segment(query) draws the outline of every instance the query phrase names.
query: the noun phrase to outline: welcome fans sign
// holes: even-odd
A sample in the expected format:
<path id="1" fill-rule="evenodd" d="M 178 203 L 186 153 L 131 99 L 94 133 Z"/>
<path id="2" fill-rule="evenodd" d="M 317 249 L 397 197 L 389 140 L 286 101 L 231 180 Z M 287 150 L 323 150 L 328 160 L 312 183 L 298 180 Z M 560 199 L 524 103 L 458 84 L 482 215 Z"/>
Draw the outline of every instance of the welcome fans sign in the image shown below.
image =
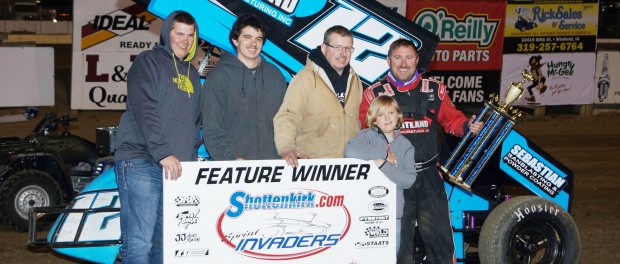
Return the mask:
<path id="1" fill-rule="evenodd" d="M 223 263 L 264 263 L 284 260 L 288 263 L 396 263 L 395 232 L 396 188 L 372 163 L 354 159 L 314 159 L 310 160 L 300 160 L 297 168 L 290 167 L 282 160 L 257 161 L 183 162 L 183 175 L 176 181 L 164 181 L 164 259 L 166 263 Z"/>

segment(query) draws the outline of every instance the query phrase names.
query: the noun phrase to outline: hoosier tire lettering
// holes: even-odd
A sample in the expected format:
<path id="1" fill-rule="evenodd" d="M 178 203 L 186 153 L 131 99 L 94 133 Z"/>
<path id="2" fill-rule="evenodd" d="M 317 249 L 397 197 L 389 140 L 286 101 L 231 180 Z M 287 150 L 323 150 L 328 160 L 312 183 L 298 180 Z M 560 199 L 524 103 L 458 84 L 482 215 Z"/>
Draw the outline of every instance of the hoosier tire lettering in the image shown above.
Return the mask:
<path id="1" fill-rule="evenodd" d="M 536 205 L 532 205 L 528 207 L 522 208 L 517 208 L 517 209 L 514 213 L 518 218 L 517 217 L 517 222 L 519 222 L 525 218 L 525 217 L 531 213 L 542 212 L 549 213 L 552 215 L 557 216 L 559 211 L 560 210 L 556 207 L 552 206 L 548 206 L 548 204 L 540 204 Z"/>
<path id="2" fill-rule="evenodd" d="M 480 263 L 579 263 L 580 257 L 580 245 L 579 234 L 575 223 L 571 216 L 562 208 L 553 202 L 537 196 L 520 196 L 504 202 L 492 211 L 483 224 L 478 243 Z"/>

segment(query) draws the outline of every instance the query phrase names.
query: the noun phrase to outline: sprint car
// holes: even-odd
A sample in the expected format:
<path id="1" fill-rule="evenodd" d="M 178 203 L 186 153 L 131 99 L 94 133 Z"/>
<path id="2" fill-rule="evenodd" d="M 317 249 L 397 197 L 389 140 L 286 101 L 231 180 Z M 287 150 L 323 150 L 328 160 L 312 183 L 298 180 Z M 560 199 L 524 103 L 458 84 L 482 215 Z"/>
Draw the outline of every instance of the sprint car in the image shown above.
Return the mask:
<path id="1" fill-rule="evenodd" d="M 470 159 L 455 151 L 442 165 L 448 175 L 444 184 L 450 204 L 457 263 L 579 263 L 580 245 L 578 230 L 569 212 L 572 192 L 573 172 L 514 129 L 512 125 L 504 126 L 493 125 L 481 140 L 483 147 L 471 149 L 462 143 L 466 151 L 472 151 Z M 36 208 L 30 212 L 30 244 L 34 246 L 49 246 L 59 253 L 92 262 L 111 263 L 117 260 L 122 242 L 120 237 L 119 202 L 114 170 L 106 170 L 78 194 L 66 208 Z M 375 41 L 373 45 L 389 45 L 389 40 L 396 36 L 408 37 L 421 46 L 420 68 L 427 67 L 439 38 L 373 1 L 326 1 L 298 1 L 297 7 L 292 9 L 274 9 L 281 15 L 277 21 L 271 21 L 272 30 L 284 36 L 267 40 L 263 48 L 264 55 L 280 68 L 287 80 L 301 68 L 308 49 L 321 40 L 307 40 L 312 34 L 316 39 L 315 29 L 323 32 L 322 23 L 335 14 L 345 14 L 352 19 L 360 19 L 360 27 L 368 26 L 372 21 L 374 26 L 386 26 L 384 38 Z M 155 0 L 139 2 L 149 6 L 148 11 L 163 18 L 173 10 L 181 9 L 192 13 L 197 19 L 199 25 L 212 30 L 201 30 L 201 38 L 224 50 L 233 51 L 227 37 L 236 13 L 248 12 L 249 5 L 232 1 L 184 1 Z M 316 223 L 310 220 L 275 215 L 272 220 L 273 233 L 300 232 L 321 232 L 326 223 Z M 46 238 L 36 238 L 36 213 L 55 213 L 59 215 Z M 386 72 L 382 70 L 358 72 L 365 83 L 373 83 Z M 416 262 L 425 263 L 423 243 L 416 243 L 419 248 Z M 355 35 L 357 41 L 372 42 L 371 37 Z M 467 136 L 461 142 L 475 141 L 477 137 Z M 302 22 L 290 27 L 289 22 L 297 19 Z M 377 68 L 354 65 L 356 69 Z M 503 116 L 514 124 L 515 118 Z M 481 163 L 470 163 L 477 159 L 485 161 Z M 299 228 L 289 229 L 294 222 Z M 489 120 L 490 124 L 504 122 Z M 492 114 L 484 113 L 477 116 L 488 116 Z"/>

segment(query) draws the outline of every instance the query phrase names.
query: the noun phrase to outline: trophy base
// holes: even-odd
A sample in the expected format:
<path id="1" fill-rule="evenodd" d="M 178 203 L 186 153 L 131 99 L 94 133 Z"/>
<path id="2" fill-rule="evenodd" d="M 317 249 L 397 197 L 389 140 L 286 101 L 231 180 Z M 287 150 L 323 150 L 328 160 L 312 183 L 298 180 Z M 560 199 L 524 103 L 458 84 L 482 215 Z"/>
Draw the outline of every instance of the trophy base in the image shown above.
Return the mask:
<path id="1" fill-rule="evenodd" d="M 447 177 L 449 181 L 467 191 L 471 193 L 471 186 L 464 183 L 464 182 L 463 178 L 454 176 L 448 172 L 446 168 L 442 166 L 441 165 L 440 169 L 444 172 Z"/>
<path id="2" fill-rule="evenodd" d="M 449 176 L 448 178 L 450 182 L 451 182 L 465 190 L 471 193 L 471 186 L 464 183 L 462 179 L 460 179 Z"/>

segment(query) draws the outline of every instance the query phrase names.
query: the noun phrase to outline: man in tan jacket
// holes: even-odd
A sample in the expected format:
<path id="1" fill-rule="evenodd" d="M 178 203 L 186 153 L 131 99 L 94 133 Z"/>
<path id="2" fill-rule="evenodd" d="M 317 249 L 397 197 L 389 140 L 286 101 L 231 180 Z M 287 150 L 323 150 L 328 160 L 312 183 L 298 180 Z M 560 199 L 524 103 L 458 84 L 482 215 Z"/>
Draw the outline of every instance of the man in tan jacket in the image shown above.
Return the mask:
<path id="1" fill-rule="evenodd" d="M 330 28 L 324 33 L 324 39 L 322 44 L 310 52 L 306 64 L 291 81 L 285 95 L 283 103 L 274 119 L 275 142 L 278 153 L 290 166 L 297 167 L 297 158 L 342 158 L 344 146 L 349 139 L 353 137 L 360 128 L 358 116 L 363 87 L 359 78 L 349 63 L 354 50 L 352 33 L 344 27 L 338 25 Z"/>

